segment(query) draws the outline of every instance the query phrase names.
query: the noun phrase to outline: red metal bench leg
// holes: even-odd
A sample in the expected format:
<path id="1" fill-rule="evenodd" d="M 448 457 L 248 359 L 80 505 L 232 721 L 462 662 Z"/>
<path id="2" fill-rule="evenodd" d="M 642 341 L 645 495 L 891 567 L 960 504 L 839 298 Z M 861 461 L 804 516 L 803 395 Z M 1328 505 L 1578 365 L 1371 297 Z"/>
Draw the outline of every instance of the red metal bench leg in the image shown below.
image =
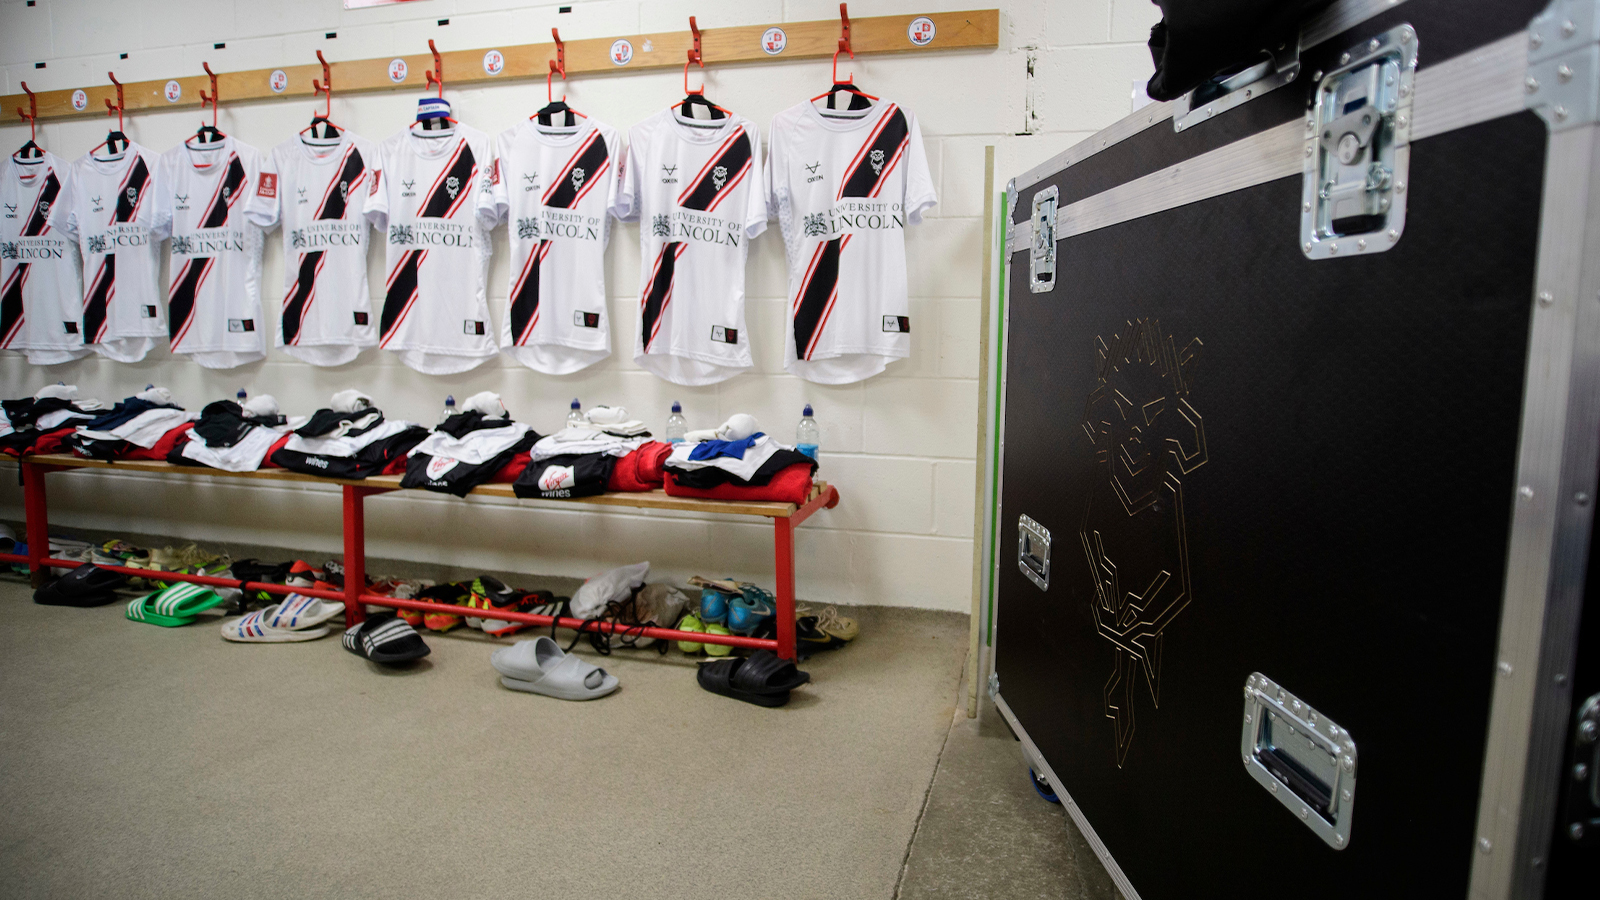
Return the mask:
<path id="1" fill-rule="evenodd" d="M 25 462 L 21 464 L 23 478 L 25 524 L 31 581 L 35 588 L 42 587 L 49 576 L 49 571 L 42 562 L 49 554 L 49 529 L 45 485 L 45 474 L 49 469 Z"/>
<path id="2" fill-rule="evenodd" d="M 789 518 L 774 517 L 774 543 L 776 562 L 776 626 L 779 658 L 789 660 L 796 660 L 795 584 L 794 561 L 794 525 Z"/>
<path id="3" fill-rule="evenodd" d="M 365 617 L 365 609 L 360 597 L 365 590 L 364 522 L 364 499 L 369 490 L 347 484 L 343 489 L 344 590 L 345 622 L 347 628 L 363 621 Z"/>

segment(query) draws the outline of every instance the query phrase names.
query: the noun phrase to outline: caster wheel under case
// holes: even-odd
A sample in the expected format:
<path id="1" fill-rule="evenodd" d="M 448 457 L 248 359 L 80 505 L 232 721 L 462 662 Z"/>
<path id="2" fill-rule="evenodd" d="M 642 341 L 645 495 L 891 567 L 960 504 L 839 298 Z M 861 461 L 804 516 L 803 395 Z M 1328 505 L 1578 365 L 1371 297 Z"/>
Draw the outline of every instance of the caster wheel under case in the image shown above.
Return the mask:
<path id="1" fill-rule="evenodd" d="M 1039 796 L 1048 802 L 1059 805 L 1060 801 L 1049 781 L 1039 775 L 1030 767 L 1029 772 L 1030 781 L 1034 789 Z"/>

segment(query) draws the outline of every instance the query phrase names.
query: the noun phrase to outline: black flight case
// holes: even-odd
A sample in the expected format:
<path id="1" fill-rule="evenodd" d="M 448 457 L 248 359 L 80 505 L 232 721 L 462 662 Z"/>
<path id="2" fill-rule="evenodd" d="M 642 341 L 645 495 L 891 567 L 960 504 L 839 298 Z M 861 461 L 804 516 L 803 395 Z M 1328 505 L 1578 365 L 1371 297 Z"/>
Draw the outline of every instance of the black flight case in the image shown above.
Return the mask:
<path id="1" fill-rule="evenodd" d="M 1007 185 L 995 673 L 989 690 L 1040 778 L 1049 781 L 1125 896 L 1161 900 L 1216 896 L 1472 898 L 1600 897 L 1600 613 L 1591 558 L 1600 422 L 1600 0 L 1339 0 L 1302 24 L 1298 40 L 1171 103 L 1152 103 Z"/>

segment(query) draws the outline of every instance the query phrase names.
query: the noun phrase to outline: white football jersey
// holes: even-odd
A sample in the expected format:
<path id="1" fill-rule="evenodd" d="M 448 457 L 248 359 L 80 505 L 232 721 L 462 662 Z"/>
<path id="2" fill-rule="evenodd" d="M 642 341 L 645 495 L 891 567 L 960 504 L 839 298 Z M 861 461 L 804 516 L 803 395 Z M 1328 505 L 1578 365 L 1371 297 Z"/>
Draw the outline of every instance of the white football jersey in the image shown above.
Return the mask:
<path id="1" fill-rule="evenodd" d="M 785 369 L 795 375 L 817 383 L 838 384 L 860 381 L 883 371 L 890 361 L 910 356 L 910 323 L 904 241 L 905 225 L 919 223 L 923 211 L 938 202 L 916 118 L 892 102 L 881 100 L 865 110 L 820 110 L 809 101 L 779 113 L 772 122 L 768 162 L 771 213 L 781 222 L 789 266 Z"/>
<path id="2" fill-rule="evenodd" d="M 362 207 L 375 171 L 377 153 L 375 144 L 344 131 L 337 139 L 297 136 L 277 145 L 263 161 L 261 173 L 244 208 L 250 220 L 268 231 L 282 225 L 285 288 L 279 324 L 273 344 L 299 360 L 323 367 L 352 362 L 362 349 L 377 344 L 377 329 L 371 313 L 367 273 L 367 256 L 370 227 Z"/>
<path id="3" fill-rule="evenodd" d="M 603 257 L 609 234 L 609 212 L 615 201 L 621 143 L 616 130 L 587 118 L 574 127 L 545 126 L 528 119 L 496 138 L 496 164 L 489 191 L 480 196 L 480 213 L 488 220 L 508 223 L 512 253 L 508 308 L 500 332 L 503 351 L 528 367 L 547 374 L 568 374 L 608 357 L 610 349 Z"/>
<path id="4" fill-rule="evenodd" d="M 170 239 L 169 338 L 172 353 L 188 355 L 202 366 L 224 370 L 265 358 L 265 324 L 261 317 L 260 290 L 263 233 L 244 213 L 245 197 L 258 180 L 261 155 L 252 147 L 230 137 L 200 145 L 191 138 L 162 155 L 157 180 L 157 217 L 151 234 Z"/>
<path id="5" fill-rule="evenodd" d="M 486 134 L 458 123 L 453 129 L 428 132 L 407 127 L 379 145 L 379 171 L 364 205 L 366 216 L 386 238 L 387 273 L 384 304 L 379 324 L 379 346 L 397 352 L 405 365 L 427 374 L 451 374 L 476 368 L 498 351 L 489 323 L 485 286 L 491 250 L 489 230 L 478 216 L 475 194 L 485 189 L 492 170 L 491 142 Z"/>
<path id="6" fill-rule="evenodd" d="M 151 228 L 155 220 L 157 155 L 131 141 L 123 151 L 112 156 L 100 155 L 103 147 L 78 159 L 69 167 L 62 198 L 51 209 L 50 224 L 80 243 L 84 287 L 82 325 L 84 342 L 99 354 L 119 362 L 140 362 L 158 337 L 166 334 L 166 318 L 159 297 L 159 238 L 152 239 Z"/>
<path id="7" fill-rule="evenodd" d="M 630 129 L 630 145 L 615 213 L 620 220 L 640 220 L 642 268 L 639 326 L 636 332 L 634 358 L 643 368 L 683 386 L 721 382 L 753 366 L 744 316 L 744 283 L 749 241 L 766 229 L 766 213 L 758 131 L 750 121 L 738 115 L 711 121 L 685 118 L 676 106 L 652 116 Z"/>
<path id="8" fill-rule="evenodd" d="M 92 352 L 83 342 L 81 327 L 83 297 L 79 253 L 76 243 L 49 224 L 49 211 L 61 198 L 65 173 L 62 161 L 47 152 L 40 159 L 20 160 L 12 156 L 0 181 L 0 297 L 0 348 L 25 352 L 30 363 L 44 365 L 71 361 Z"/>

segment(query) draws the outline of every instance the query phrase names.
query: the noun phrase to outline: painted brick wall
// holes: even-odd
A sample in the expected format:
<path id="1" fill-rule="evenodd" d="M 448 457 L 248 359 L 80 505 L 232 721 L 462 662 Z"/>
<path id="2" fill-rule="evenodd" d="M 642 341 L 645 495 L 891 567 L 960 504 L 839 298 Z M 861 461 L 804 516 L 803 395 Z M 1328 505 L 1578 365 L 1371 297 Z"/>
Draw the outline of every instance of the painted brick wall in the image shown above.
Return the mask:
<path id="1" fill-rule="evenodd" d="M 445 396 L 497 390 L 517 417 L 546 432 L 560 425 L 570 399 L 626 406 L 659 429 L 672 399 L 682 400 L 692 427 L 711 427 L 735 412 L 751 413 L 781 439 L 790 440 L 803 403 L 812 403 L 824 432 L 822 476 L 840 486 L 844 501 L 798 533 L 801 599 L 966 610 L 969 599 L 982 269 L 983 147 L 997 145 L 996 185 L 1128 113 L 1132 86 L 1153 70 L 1143 42 L 1158 13 L 1148 0 L 1067 0 L 1060 2 L 1002 2 L 1002 38 L 998 51 L 862 58 L 850 66 L 865 89 L 894 100 L 918 114 L 941 203 L 908 236 L 914 355 L 863 384 L 814 386 L 782 372 L 784 257 L 777 226 L 753 243 L 746 283 L 755 372 L 712 387 L 684 388 L 656 379 L 630 361 L 639 269 L 637 226 L 616 227 L 608 252 L 614 356 L 581 374 L 551 378 L 499 359 L 461 376 L 421 376 L 375 350 L 342 369 L 316 369 L 274 352 L 262 363 L 218 374 L 158 350 L 137 366 L 92 359 L 40 370 L 12 354 L 0 354 L 0 396 L 22 396 L 48 381 L 64 380 L 109 401 L 156 382 L 193 409 L 238 390 L 274 394 L 288 412 L 310 412 L 338 389 L 360 386 L 392 416 L 433 422 Z M 100 84 L 109 68 L 125 82 L 199 73 L 202 60 L 222 71 L 311 62 L 319 47 L 333 60 L 421 52 L 430 37 L 447 50 L 544 41 L 554 25 L 569 39 L 685 29 L 691 13 L 707 28 L 836 17 L 837 2 L 821 0 L 568 0 L 572 12 L 504 0 L 427 0 L 373 10 L 344 11 L 339 0 L 36 0 L 0 0 L 0 87 L 6 92 Z M 406 496 L 377 498 L 368 504 L 369 553 L 582 577 L 611 565 L 648 558 L 662 577 L 729 574 L 770 583 L 770 529 L 723 519 Z M 80 472 L 51 480 L 57 523 L 338 551 L 338 494 L 321 487 L 241 486 L 230 480 L 110 478 Z M 708 95 L 766 128 L 774 113 L 827 87 L 828 62 L 796 61 L 709 70 Z M 576 76 L 569 89 L 574 106 L 622 130 L 681 96 L 679 72 Z M 447 91 L 459 119 L 493 135 L 545 103 L 532 81 Z M 303 99 L 226 104 L 221 129 L 263 151 L 305 126 L 312 105 Z M 412 119 L 415 91 L 336 98 L 334 120 L 379 141 Z M 194 132 L 197 110 L 130 115 L 127 133 L 159 153 Z M 104 138 L 104 118 L 45 125 L 39 142 L 70 161 Z M 971 8 L 982 3 L 855 0 L 854 16 Z M 263 299 L 273 324 L 283 257 L 276 233 L 268 241 Z M 490 277 L 492 315 L 503 315 L 508 256 L 501 232 Z M 20 491 L 9 477 L 0 488 L 0 516 L 20 519 Z M 19 146 L 27 133 L 7 117 L 0 146 Z M 371 255 L 372 284 L 383 285 L 381 248 Z"/>

